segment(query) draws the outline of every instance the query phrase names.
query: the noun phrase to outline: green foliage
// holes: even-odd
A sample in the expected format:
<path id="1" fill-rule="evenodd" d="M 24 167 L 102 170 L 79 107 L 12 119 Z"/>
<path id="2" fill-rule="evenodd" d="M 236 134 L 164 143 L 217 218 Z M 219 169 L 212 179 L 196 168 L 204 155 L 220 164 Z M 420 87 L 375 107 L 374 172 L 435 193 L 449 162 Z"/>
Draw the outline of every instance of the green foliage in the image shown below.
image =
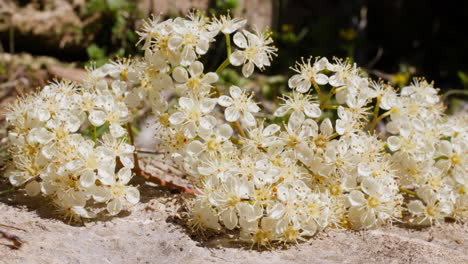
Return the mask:
<path id="1" fill-rule="evenodd" d="M 218 83 L 221 85 L 228 87 L 232 85 L 238 86 L 242 86 L 245 85 L 248 81 L 249 80 L 243 77 L 235 70 L 231 68 L 225 68 L 219 75 L 219 79 Z"/>
<path id="2" fill-rule="evenodd" d="M 89 59 L 95 61 L 98 66 L 101 65 L 109 59 L 107 58 L 116 56 L 123 57 L 129 54 L 137 54 L 138 52 L 134 44 L 139 39 L 135 31 L 135 22 L 143 17 L 138 10 L 137 4 L 140 0 L 133 1 L 125 0 L 92 0 L 86 3 L 85 12 L 85 17 L 98 17 L 94 21 L 85 27 L 84 32 L 93 36 L 92 43 L 87 49 Z"/>
<path id="3" fill-rule="evenodd" d="M 214 8 L 210 8 L 209 11 L 212 14 L 224 14 L 228 13 L 228 11 L 234 12 L 239 6 L 240 5 L 238 1 L 236 0 L 215 0 L 214 4 Z"/>
<path id="4" fill-rule="evenodd" d="M 109 131 L 109 124 L 103 124 L 103 125 L 96 128 L 96 138 L 100 138 L 103 134 Z M 93 128 L 94 127 L 90 126 L 83 130 L 82 134 L 87 137 L 92 138 L 93 138 Z"/>
<path id="5" fill-rule="evenodd" d="M 460 80 L 464 88 L 464 89 L 468 89 L 468 74 L 464 72 L 460 71 L 457 72 L 457 73 Z"/>
<path id="6" fill-rule="evenodd" d="M 103 48 L 98 47 L 96 44 L 91 44 L 93 45 L 88 46 L 86 50 L 89 58 L 91 61 L 95 62 L 96 66 L 99 67 L 106 63 L 108 59 L 108 58 L 106 54 L 106 50 Z"/>

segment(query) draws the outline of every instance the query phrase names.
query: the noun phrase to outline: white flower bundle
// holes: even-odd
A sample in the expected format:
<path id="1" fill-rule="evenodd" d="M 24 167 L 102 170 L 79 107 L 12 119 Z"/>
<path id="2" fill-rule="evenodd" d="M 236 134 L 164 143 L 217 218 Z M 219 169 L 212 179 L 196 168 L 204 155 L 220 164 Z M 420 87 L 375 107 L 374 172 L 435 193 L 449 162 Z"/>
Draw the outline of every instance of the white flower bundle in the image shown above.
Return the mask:
<path id="1" fill-rule="evenodd" d="M 115 215 L 128 205 L 138 203 L 140 195 L 137 188 L 128 186 L 134 165 L 133 156 L 134 147 L 124 141 L 127 133 L 123 126 L 129 119 L 128 99 L 132 96 L 126 90 L 127 84 L 117 79 L 109 85 L 103 78 L 109 73 L 105 68 L 89 72 L 89 81 L 81 86 L 66 81 L 52 83 L 42 88 L 39 92 L 22 98 L 12 105 L 8 114 L 10 149 L 12 160 L 5 174 L 14 186 L 24 186 L 28 195 L 33 196 L 40 194 L 50 198 L 61 214 L 71 220 L 81 217 L 92 218 L 97 214 L 86 209 L 93 203 L 105 203 L 109 214 Z M 86 125 L 93 128 L 94 138 L 84 137 L 80 132 L 80 128 Z M 95 137 L 96 128 L 108 124 L 109 131 L 101 136 L 99 143 Z M 117 168 L 118 160 L 121 165 Z"/>
<path id="2" fill-rule="evenodd" d="M 185 18 L 147 20 L 140 34 L 145 58 L 106 65 L 89 73 L 89 78 L 80 86 L 64 83 L 51 84 L 36 95 L 20 100 L 8 115 L 13 162 L 8 175 L 15 186 L 27 183 L 26 190 L 31 194 L 42 193 L 53 198 L 62 208 L 71 208 L 79 216 L 89 216 L 85 209 L 86 201 L 106 202 L 110 214 L 118 213 L 125 204 L 138 202 L 138 190 L 126 185 L 131 176 L 133 147 L 124 142 L 126 133 L 122 126 L 128 123 L 131 109 L 142 101 L 150 106 L 158 122 L 156 137 L 162 142 L 160 146 L 194 181 L 199 190 L 191 205 L 189 223 L 194 230 L 238 230 L 241 239 L 263 246 L 275 241 L 294 242 L 311 236 L 329 226 L 365 229 L 375 228 L 395 220 L 402 221 L 404 213 L 409 212 L 409 221 L 418 224 L 431 224 L 449 217 L 462 221 L 468 217 L 468 199 L 467 152 L 468 120 L 466 115 L 447 117 L 432 84 L 419 80 L 398 92 L 390 85 L 370 81 L 353 63 L 336 59 L 332 61 L 322 58 L 303 60 L 294 68 L 295 74 L 287 81 L 292 93 L 281 97 L 282 103 L 273 114 L 263 113 L 252 92 L 237 86 L 223 87 L 217 84 L 219 74 L 227 65 L 240 66 L 244 77 L 250 77 L 256 68 L 261 70 L 268 66 L 276 52 L 268 33 L 244 30 L 245 20 L 223 16 L 210 19 L 194 12 Z M 228 56 L 215 72 L 207 72 L 199 58 L 206 54 L 219 34 L 225 35 Z M 109 131 L 100 142 L 94 142 L 75 132 L 87 121 L 94 127 L 109 124 Z M 386 118 L 386 134 L 375 134 L 376 124 Z M 115 79 L 109 86 L 104 75 Z M 231 34 L 236 48 L 232 53 Z M 120 162 L 117 170 L 117 156 Z"/>

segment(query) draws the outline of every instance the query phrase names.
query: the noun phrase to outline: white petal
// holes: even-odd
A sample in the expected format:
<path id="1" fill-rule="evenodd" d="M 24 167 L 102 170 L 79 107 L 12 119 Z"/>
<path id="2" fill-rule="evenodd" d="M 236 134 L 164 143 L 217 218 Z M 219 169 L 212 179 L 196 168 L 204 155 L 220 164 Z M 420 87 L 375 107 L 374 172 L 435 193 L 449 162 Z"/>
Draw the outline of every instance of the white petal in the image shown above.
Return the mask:
<path id="1" fill-rule="evenodd" d="M 39 121 L 44 122 L 50 119 L 51 116 L 49 111 L 44 109 L 38 109 L 37 112 L 37 114 Z"/>
<path id="2" fill-rule="evenodd" d="M 232 122 L 236 121 L 238 120 L 240 116 L 240 112 L 234 107 L 227 107 L 225 111 L 225 117 L 227 121 Z"/>
<path id="3" fill-rule="evenodd" d="M 450 157 L 452 156 L 453 148 L 452 144 L 448 141 L 447 140 L 443 140 L 438 144 L 437 148 L 439 152 L 442 156 Z"/>
<path id="4" fill-rule="evenodd" d="M 364 192 L 371 196 L 376 196 L 380 195 L 381 189 L 382 189 L 381 184 L 372 178 L 364 178 L 361 184 L 361 188 L 362 188 Z"/>
<path id="5" fill-rule="evenodd" d="M 219 136 L 220 136 L 225 140 L 231 137 L 233 133 L 233 130 L 231 126 L 227 124 L 223 124 L 219 126 L 218 129 Z"/>
<path id="6" fill-rule="evenodd" d="M 245 60 L 245 57 L 244 52 L 243 52 L 239 50 L 235 50 L 237 51 L 233 52 L 229 58 L 230 63 L 235 66 L 239 66 L 243 64 Z"/>
<path id="7" fill-rule="evenodd" d="M 317 74 L 314 79 L 316 83 L 320 85 L 324 85 L 328 83 L 328 77 L 324 74 Z"/>
<path id="8" fill-rule="evenodd" d="M 296 87 L 296 90 L 301 93 L 305 93 L 309 90 L 311 86 L 311 82 L 308 80 L 304 80 L 300 81 Z"/>
<path id="9" fill-rule="evenodd" d="M 366 200 L 363 193 L 359 191 L 355 190 L 352 190 L 348 196 L 348 199 L 352 207 L 353 206 L 358 206 L 362 205 L 366 203 Z"/>
<path id="10" fill-rule="evenodd" d="M 136 204 L 139 202 L 140 198 L 140 193 L 136 187 L 129 187 L 126 191 L 126 193 L 125 197 L 128 202 L 132 204 Z"/>
<path id="11" fill-rule="evenodd" d="M 285 115 L 286 115 L 290 108 L 288 105 L 284 105 L 280 107 L 274 112 L 274 116 L 281 117 Z"/>
<path id="12" fill-rule="evenodd" d="M 329 81 L 329 84 L 335 87 L 341 86 L 343 85 L 343 81 L 335 74 L 336 75 L 331 76 L 328 81 Z"/>
<path id="13" fill-rule="evenodd" d="M 175 113 L 171 115 L 169 119 L 170 123 L 175 125 L 180 124 L 186 120 L 186 119 L 185 115 L 181 112 L 175 112 Z"/>
<path id="14" fill-rule="evenodd" d="M 222 221 L 226 228 L 230 230 L 234 229 L 237 225 L 238 221 L 238 218 L 234 209 L 230 208 L 226 210 L 220 216 Z"/>
<path id="15" fill-rule="evenodd" d="M 242 33 L 238 32 L 234 35 L 234 36 L 233 40 L 236 45 L 240 48 L 244 49 L 247 48 L 247 41 L 245 37 Z"/>
<path id="16" fill-rule="evenodd" d="M 256 125 L 256 120 L 254 116 L 249 112 L 245 112 L 247 113 L 244 113 L 244 121 L 246 125 L 251 127 Z"/>
<path id="17" fill-rule="evenodd" d="M 305 119 L 305 116 L 303 112 L 301 111 L 293 111 L 289 118 L 288 122 L 288 126 L 292 129 L 295 130 L 300 126 L 301 126 Z"/>
<path id="18" fill-rule="evenodd" d="M 28 196 L 35 196 L 39 194 L 41 190 L 41 186 L 40 186 L 39 182 L 35 181 L 32 181 L 25 186 L 25 189 Z"/>
<path id="19" fill-rule="evenodd" d="M 198 77 L 203 73 L 203 69 L 204 69 L 203 65 L 200 61 L 196 61 L 190 65 L 189 70 L 191 77 Z"/>
<path id="20" fill-rule="evenodd" d="M 217 101 L 215 98 L 203 98 L 201 101 L 201 109 L 204 114 L 206 114 L 212 112 L 216 105 Z"/>
<path id="21" fill-rule="evenodd" d="M 127 167 L 124 167 L 120 169 L 117 175 L 118 175 L 119 183 L 124 185 L 128 183 L 132 177 L 132 174 L 131 169 Z"/>
<path id="22" fill-rule="evenodd" d="M 54 135 L 53 133 L 48 131 L 46 128 L 42 127 L 37 129 L 33 129 L 34 131 L 34 137 L 35 141 L 41 144 L 46 144 L 50 142 L 50 141 L 54 139 Z"/>
<path id="23" fill-rule="evenodd" d="M 294 75 L 288 80 L 288 84 L 291 89 L 296 88 L 299 83 L 303 78 L 300 74 L 296 74 Z"/>
<path id="24" fill-rule="evenodd" d="M 179 100 L 179 104 L 181 108 L 186 109 L 192 109 L 194 107 L 194 103 L 193 99 L 186 97 L 181 97 Z"/>
<path id="25" fill-rule="evenodd" d="M 110 134 L 115 138 L 119 138 L 125 135 L 126 131 L 120 124 L 116 123 L 112 123 L 109 127 Z"/>
<path id="26" fill-rule="evenodd" d="M 279 219 L 284 214 L 285 210 L 284 206 L 280 203 L 276 203 L 269 211 L 269 217 L 273 219 Z"/>
<path id="27" fill-rule="evenodd" d="M 123 208 L 122 201 L 121 203 L 120 199 L 115 199 L 113 200 L 107 204 L 107 211 L 108 211 L 110 215 L 117 215 Z"/>
<path id="28" fill-rule="evenodd" d="M 233 101 L 231 97 L 224 95 L 223 95 L 218 98 L 218 104 L 220 104 L 222 106 L 227 107 L 231 105 L 232 105 Z"/>
<path id="29" fill-rule="evenodd" d="M 242 94 L 242 91 L 239 87 L 235 86 L 231 86 L 230 89 L 230 94 L 231 96 L 234 100 L 240 98 Z"/>
<path id="30" fill-rule="evenodd" d="M 313 118 L 317 118 L 320 117 L 321 113 L 321 111 L 318 105 L 316 104 L 307 104 L 304 109 L 304 113 L 309 117 Z"/>
<path id="31" fill-rule="evenodd" d="M 119 158 L 122 163 L 124 167 L 127 167 L 131 169 L 134 168 L 134 164 L 133 155 L 129 154 L 125 154 L 127 155 L 120 155 Z"/>
<path id="32" fill-rule="evenodd" d="M 81 217 L 86 218 L 92 218 L 96 217 L 96 214 L 92 212 L 87 211 L 84 207 L 79 206 L 75 206 L 71 208 L 72 211 Z"/>
<path id="33" fill-rule="evenodd" d="M 336 121 L 336 131 L 339 135 L 343 135 L 346 131 L 345 122 L 343 120 L 339 119 L 337 120 Z"/>
<path id="34" fill-rule="evenodd" d="M 197 134 L 197 130 L 198 130 L 197 126 L 195 122 L 189 122 L 184 128 L 184 135 L 189 138 L 195 138 Z"/>
<path id="35" fill-rule="evenodd" d="M 419 200 L 413 200 L 408 203 L 408 211 L 413 214 L 415 215 L 419 215 L 423 213 L 425 209 L 425 207 L 421 201 Z"/>
<path id="36" fill-rule="evenodd" d="M 190 155 L 197 155 L 201 153 L 204 149 L 204 145 L 200 141 L 196 140 L 187 145 L 187 153 Z"/>
<path id="37" fill-rule="evenodd" d="M 103 125 L 106 120 L 106 114 L 102 111 L 91 111 L 88 118 L 90 122 L 93 126 L 99 127 L 99 126 Z"/>
<path id="38" fill-rule="evenodd" d="M 247 78 L 254 72 L 254 65 L 250 60 L 248 63 L 244 64 L 242 68 L 242 72 L 244 77 Z"/>
<path id="39" fill-rule="evenodd" d="M 387 138 L 387 144 L 390 150 L 392 151 L 396 151 L 401 148 L 401 141 L 399 137 L 397 136 L 391 136 Z"/>
<path id="40" fill-rule="evenodd" d="M 210 130 L 215 126 L 217 122 L 216 118 L 210 115 L 208 115 L 206 116 L 201 118 L 200 121 L 200 126 L 201 128 Z"/>
<path id="41" fill-rule="evenodd" d="M 207 39 L 203 39 L 203 38 L 199 40 L 196 46 L 196 52 L 201 55 L 205 55 L 209 48 L 209 41 Z"/>
<path id="42" fill-rule="evenodd" d="M 247 110 L 250 112 L 256 113 L 259 112 L 260 108 L 256 103 L 252 102 L 247 102 Z"/>
<path id="43" fill-rule="evenodd" d="M 111 199 L 111 194 L 110 189 L 100 186 L 94 186 L 91 188 L 93 199 L 97 202 L 105 202 Z"/>
<path id="44" fill-rule="evenodd" d="M 205 83 L 210 84 L 214 83 L 218 80 L 218 76 L 217 74 L 213 72 L 211 72 L 207 73 L 207 74 L 203 76 L 202 81 Z"/>
<path id="45" fill-rule="evenodd" d="M 327 137 L 333 134 L 333 127 L 331 122 L 329 118 L 327 118 L 323 120 L 320 126 L 320 131 L 323 135 Z"/>
<path id="46" fill-rule="evenodd" d="M 184 83 L 188 81 L 188 73 L 185 69 L 181 67 L 176 67 L 178 68 L 175 68 L 172 74 L 174 80 L 180 83 Z"/>
<path id="47" fill-rule="evenodd" d="M 358 166 L 358 174 L 362 176 L 367 177 L 371 175 L 372 171 L 368 164 L 364 163 L 360 163 Z"/>
<path id="48" fill-rule="evenodd" d="M 85 171 L 80 175 L 80 182 L 81 186 L 87 188 L 91 186 L 95 183 L 96 177 L 95 173 L 90 169 Z"/>
<path id="49" fill-rule="evenodd" d="M 183 40 L 180 36 L 174 35 L 176 36 L 171 37 L 168 42 L 168 45 L 171 50 L 178 50 L 181 46 L 183 42 Z"/>
<path id="50" fill-rule="evenodd" d="M 280 130 L 280 126 L 276 124 L 272 124 L 268 126 L 263 130 L 262 135 L 265 136 L 270 136 L 274 134 L 278 131 Z"/>

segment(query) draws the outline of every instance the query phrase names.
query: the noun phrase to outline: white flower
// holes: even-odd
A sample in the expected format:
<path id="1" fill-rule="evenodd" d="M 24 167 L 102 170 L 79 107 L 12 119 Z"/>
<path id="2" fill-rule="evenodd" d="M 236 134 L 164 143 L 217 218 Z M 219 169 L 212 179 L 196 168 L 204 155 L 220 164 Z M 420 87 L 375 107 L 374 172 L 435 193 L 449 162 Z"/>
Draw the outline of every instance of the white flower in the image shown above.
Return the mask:
<path id="1" fill-rule="evenodd" d="M 422 200 L 414 200 L 408 203 L 408 211 L 416 217 L 416 223 L 424 225 L 442 221 L 445 217 L 449 215 L 453 208 L 452 208 L 451 204 L 438 197 L 439 195 L 432 190 L 429 186 L 424 186 L 416 190 L 416 192 L 421 199 Z"/>
<path id="2" fill-rule="evenodd" d="M 193 229 L 204 229 L 208 228 L 216 230 L 220 230 L 221 226 L 219 223 L 219 216 L 217 215 L 215 210 L 213 210 L 211 205 L 205 202 L 205 204 L 202 199 L 198 199 L 194 202 L 194 206 L 190 209 L 191 217 L 190 223 Z"/>
<path id="3" fill-rule="evenodd" d="M 112 199 L 107 205 L 107 209 L 110 215 L 114 215 L 118 214 L 124 207 L 124 203 L 127 202 L 131 204 L 135 204 L 139 202 L 140 198 L 140 194 L 137 188 L 130 186 L 125 186 L 130 180 L 132 176 L 132 171 L 128 168 L 124 167 L 119 170 L 117 174 L 117 180 L 111 187 Z"/>
<path id="4" fill-rule="evenodd" d="M 222 14 L 218 20 L 218 18 L 214 18 L 209 27 L 211 31 L 216 31 L 214 32 L 220 31 L 225 34 L 231 34 L 239 29 L 245 25 L 247 21 L 245 19 L 237 18 L 238 17 L 232 18 L 231 19 L 230 14 L 227 14 L 227 16 L 223 15 Z"/>
<path id="5" fill-rule="evenodd" d="M 239 87 L 235 86 L 230 86 L 230 93 L 231 97 L 223 95 L 218 98 L 218 103 L 222 106 L 226 107 L 225 112 L 225 116 L 226 120 L 230 122 L 234 122 L 240 119 L 248 126 L 255 126 L 256 122 L 255 118 L 252 113 L 257 113 L 260 109 L 257 105 L 252 99 L 252 95 L 247 95 L 245 91 L 242 91 Z"/>
<path id="6" fill-rule="evenodd" d="M 206 96 L 210 91 L 212 87 L 211 84 L 215 83 L 218 79 L 217 73 L 211 72 L 203 75 L 203 69 L 204 67 L 202 63 L 198 61 L 196 61 L 190 65 L 188 71 L 181 67 L 177 67 L 173 72 L 173 76 L 176 82 L 181 83 L 175 87 L 182 92 L 190 92 L 198 96 Z M 190 77 L 189 77 L 188 73 L 190 73 Z"/>
<path id="7" fill-rule="evenodd" d="M 210 42 L 214 41 L 213 37 L 213 33 L 208 31 L 204 17 L 194 13 L 190 13 L 188 19 L 176 18 L 174 21 L 173 33 L 169 38 L 167 43 L 170 50 L 177 52 L 181 49 L 181 64 L 184 66 L 188 66 L 196 60 L 197 54 L 201 55 L 205 54 L 208 50 Z"/>
<path id="8" fill-rule="evenodd" d="M 293 92 L 293 96 L 286 96 L 281 99 L 284 100 L 284 104 L 277 109 L 273 114 L 280 117 L 286 115 L 291 109 L 294 112 L 291 114 L 291 118 L 298 119 L 304 119 L 304 114 L 309 117 L 313 118 L 317 118 L 321 116 L 321 111 L 318 104 L 314 103 L 311 96 Z"/>
<path id="9" fill-rule="evenodd" d="M 310 64 L 312 59 L 313 58 L 309 58 L 307 62 L 298 63 L 294 69 L 297 73 L 288 80 L 288 84 L 291 89 L 295 89 L 297 92 L 304 93 L 308 92 L 313 82 L 314 82 L 320 85 L 324 85 L 328 83 L 328 76 L 320 72 L 327 69 L 331 68 L 330 64 L 326 58 L 323 58 L 317 61 L 312 65 Z"/>
<path id="10" fill-rule="evenodd" d="M 213 129 L 206 129 L 200 128 L 199 132 L 199 136 L 203 139 L 203 142 L 196 140 L 192 141 L 187 147 L 188 154 L 193 155 L 199 155 L 202 151 L 213 152 L 228 152 L 232 151 L 234 147 L 229 140 L 233 133 L 232 127 L 227 124 L 223 124 L 218 126 Z"/>
<path id="11" fill-rule="evenodd" d="M 353 225 L 357 228 L 365 228 L 367 229 L 382 224 L 391 217 L 394 204 L 392 204 L 391 195 L 388 191 L 381 183 L 371 178 L 365 178 L 361 184 L 362 191 L 354 190 L 348 195 L 348 199 L 351 206 L 349 210 L 349 217 Z"/>
<path id="12" fill-rule="evenodd" d="M 222 210 L 220 213 L 220 219 L 227 229 L 231 230 L 235 228 L 238 224 L 238 216 L 237 214 L 239 206 L 242 202 L 243 199 L 248 200 L 251 194 L 253 187 L 251 183 L 245 180 L 242 180 L 237 177 L 233 177 L 227 179 L 225 183 L 223 183 L 220 190 L 216 191 L 215 197 L 219 197 L 216 200 Z"/>
<path id="13" fill-rule="evenodd" d="M 272 56 L 276 54 L 276 48 L 272 46 L 268 46 L 272 43 L 272 40 L 268 33 L 255 32 L 255 34 L 249 32 L 245 30 L 241 32 L 237 32 L 234 36 L 234 42 L 237 46 L 244 50 L 237 50 L 232 53 L 229 59 L 231 64 L 235 66 L 243 65 L 242 71 L 243 75 L 247 78 L 252 74 L 254 70 L 254 66 L 262 70 L 263 70 L 265 66 L 270 66 L 270 61 L 272 60 Z"/>
<path id="14" fill-rule="evenodd" d="M 179 106 L 178 111 L 172 114 L 169 119 L 169 122 L 174 125 L 182 124 L 184 133 L 188 138 L 193 138 L 197 135 L 199 126 L 203 128 L 208 129 L 212 128 L 216 123 L 216 119 L 210 114 L 216 105 L 216 99 L 204 98 L 199 101 L 197 98 L 181 97 L 179 100 Z"/>

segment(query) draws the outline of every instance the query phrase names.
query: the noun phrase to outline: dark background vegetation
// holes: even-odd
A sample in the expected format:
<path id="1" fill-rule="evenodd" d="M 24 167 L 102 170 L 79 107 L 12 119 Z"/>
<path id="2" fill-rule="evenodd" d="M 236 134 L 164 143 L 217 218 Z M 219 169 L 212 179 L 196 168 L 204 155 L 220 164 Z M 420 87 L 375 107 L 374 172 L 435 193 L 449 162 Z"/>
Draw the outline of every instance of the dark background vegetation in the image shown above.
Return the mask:
<path id="1" fill-rule="evenodd" d="M 423 76 L 435 81 L 436 85 L 444 90 L 455 89 L 466 91 L 468 82 L 468 35 L 464 23 L 468 15 L 468 4 L 464 1 L 387 0 L 374 1 L 370 0 L 271 0 L 273 7 L 271 26 L 276 45 L 279 49 L 279 55 L 274 61 L 273 66 L 263 73 L 269 76 L 281 75 L 286 76 L 291 74 L 289 67 L 303 56 L 349 57 L 372 76 L 382 78 L 401 86 L 406 84 L 415 76 Z M 83 66 L 92 60 L 102 64 L 109 58 L 139 54 L 139 49 L 133 44 L 138 40 L 134 30 L 140 26 L 144 15 L 138 7 L 138 1 L 114 0 L 89 0 L 75 10 L 86 23 L 80 28 L 71 31 L 77 41 L 68 43 L 65 47 L 59 47 L 49 38 L 35 37 L 19 32 L 0 32 L 2 50 L 9 52 L 13 36 L 14 52 L 26 52 L 36 55 L 46 55 L 55 57 L 63 61 L 76 61 Z M 207 13 L 218 13 L 235 12 L 239 5 L 238 0 L 211 0 Z M 15 2 L 19 6 L 25 6 L 34 2 L 39 9 L 47 7 L 47 0 L 32 1 L 23 0 Z M 220 49 L 210 56 L 211 64 L 221 63 L 224 58 Z M 169 17 L 178 14 L 165 14 Z"/>

